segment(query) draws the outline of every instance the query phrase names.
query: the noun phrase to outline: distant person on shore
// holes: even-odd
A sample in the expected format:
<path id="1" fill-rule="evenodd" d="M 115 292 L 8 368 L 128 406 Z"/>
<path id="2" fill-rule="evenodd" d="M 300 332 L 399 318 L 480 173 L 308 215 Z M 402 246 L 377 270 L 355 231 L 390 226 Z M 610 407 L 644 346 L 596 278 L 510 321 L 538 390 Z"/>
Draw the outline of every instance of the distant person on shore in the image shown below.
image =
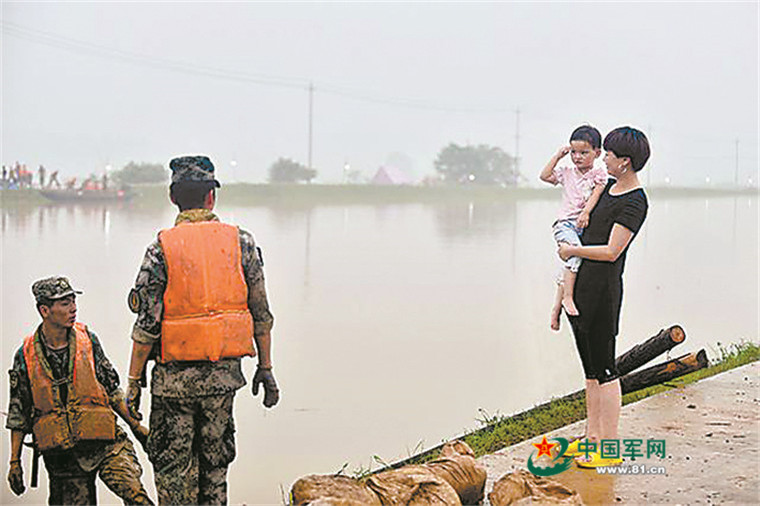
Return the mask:
<path id="1" fill-rule="evenodd" d="M 65 188 L 69 190 L 73 190 L 75 188 L 77 179 L 76 177 L 72 177 L 68 179 L 67 179 L 65 183 Z"/>
<path id="2" fill-rule="evenodd" d="M 9 170 L 9 174 L 7 184 L 8 189 L 19 189 L 19 177 L 20 165 L 16 161 L 14 167 Z"/>
<path id="3" fill-rule="evenodd" d="M 52 188 L 53 184 L 55 184 L 56 188 L 61 188 L 61 185 L 58 179 L 59 170 L 54 170 L 50 175 L 49 182 L 48 180 L 47 188 Z"/>
<path id="4" fill-rule="evenodd" d="M 564 455 L 578 455 L 577 464 L 582 467 L 597 467 L 620 464 L 621 458 L 602 458 L 598 444 L 603 440 L 617 440 L 621 403 L 621 391 L 619 377 L 615 365 L 615 346 L 623 295 L 622 277 L 628 248 L 644 223 L 648 209 L 648 200 L 637 175 L 650 157 L 649 141 L 642 132 L 630 127 L 619 127 L 607 134 L 603 143 L 607 171 L 611 177 L 590 217 L 589 223 L 582 237 L 583 245 L 559 244 L 558 253 L 563 261 L 575 256 L 584 259 L 578 271 L 575 292 L 575 301 L 580 314 L 569 318 L 586 378 L 587 439 L 597 444 L 597 451 L 590 454 L 589 458 L 581 457 L 578 440 L 572 443 Z"/>
<path id="5" fill-rule="evenodd" d="M 140 400 L 148 358 L 155 359 L 151 382 L 150 433 L 147 452 L 154 469 L 155 482 L 160 504 L 227 504 L 227 471 L 236 454 L 233 404 L 236 393 L 246 382 L 241 367 L 242 357 L 258 357 L 258 365 L 251 381 L 254 397 L 263 388 L 263 405 L 269 409 L 278 403 L 280 393 L 273 374 L 270 348 L 273 319 L 267 299 L 261 253 L 250 233 L 235 226 L 221 222 L 213 212 L 218 186 L 213 163 L 207 156 L 182 156 L 171 160 L 170 200 L 180 209 L 173 227 L 160 231 L 157 238 L 148 247 L 128 299 L 130 308 L 137 315 L 133 331 L 127 404 L 133 416 L 139 419 Z"/>
<path id="6" fill-rule="evenodd" d="M 27 169 L 27 165 L 23 164 L 20 170 L 20 179 L 19 177 L 20 187 L 32 188 L 33 180 L 33 173 Z"/>
<path id="7" fill-rule="evenodd" d="M 589 222 L 589 215 L 598 201 L 607 182 L 607 173 L 603 166 L 594 164 L 601 152 L 601 135 L 597 129 L 589 125 L 584 125 L 575 129 L 570 136 L 570 144 L 561 147 L 547 163 L 539 176 L 542 181 L 563 187 L 562 205 L 557 219 L 553 225 L 554 238 L 558 243 L 581 244 L 580 236 Z M 560 313 L 563 308 L 568 315 L 577 316 L 578 310 L 573 299 L 575 280 L 581 261 L 579 257 L 571 257 L 565 261 L 562 269 L 556 280 L 557 286 L 554 304 L 551 311 L 550 324 L 551 328 L 556 331 L 560 329 Z M 571 163 L 559 163 L 569 153 Z"/>
<path id="8" fill-rule="evenodd" d="M 45 186 L 45 182 L 46 170 L 42 164 L 41 164 L 38 169 L 39 186 L 40 188 L 44 188 Z"/>

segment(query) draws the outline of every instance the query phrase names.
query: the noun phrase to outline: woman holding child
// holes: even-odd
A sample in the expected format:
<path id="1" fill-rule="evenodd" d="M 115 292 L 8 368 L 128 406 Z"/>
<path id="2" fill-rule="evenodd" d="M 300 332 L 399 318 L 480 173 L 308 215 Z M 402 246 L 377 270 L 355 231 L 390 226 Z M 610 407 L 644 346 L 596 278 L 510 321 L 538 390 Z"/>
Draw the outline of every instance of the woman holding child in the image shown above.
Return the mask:
<path id="1" fill-rule="evenodd" d="M 582 245 L 559 244 L 558 252 L 563 261 L 575 256 L 582 259 L 575 282 L 574 299 L 578 314 L 568 316 L 574 335 L 586 378 L 587 439 L 596 443 L 599 450 L 601 440 L 617 440 L 621 401 L 620 383 L 615 366 L 615 346 L 623 292 L 622 278 L 627 250 L 646 218 L 648 206 L 647 198 L 637 175 L 650 157 L 649 141 L 641 131 L 628 127 L 621 127 L 611 131 L 604 139 L 603 146 L 606 153 L 604 159 L 610 179 L 590 214 L 588 226 L 582 235 Z M 603 458 L 598 450 L 587 458 L 578 457 L 577 462 L 580 467 L 597 467 L 620 464 L 620 458 Z M 580 455 L 577 441 L 572 443 L 565 455 Z"/>

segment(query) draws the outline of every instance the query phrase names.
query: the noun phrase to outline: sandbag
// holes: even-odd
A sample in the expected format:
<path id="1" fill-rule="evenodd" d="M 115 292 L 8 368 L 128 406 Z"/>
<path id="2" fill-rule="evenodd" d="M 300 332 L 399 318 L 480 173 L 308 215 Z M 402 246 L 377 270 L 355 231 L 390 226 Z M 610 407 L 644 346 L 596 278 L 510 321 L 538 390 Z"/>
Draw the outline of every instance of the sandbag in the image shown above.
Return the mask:
<path id="1" fill-rule="evenodd" d="M 291 489 L 291 503 L 295 506 L 307 505 L 344 506 L 357 506 L 361 505 L 380 506 L 381 502 L 377 495 L 364 484 L 354 479 L 345 476 L 325 475 L 310 475 L 300 479 L 294 483 Z"/>
<path id="2" fill-rule="evenodd" d="M 475 453 L 467 443 L 459 440 L 456 440 L 445 443 L 441 450 L 440 457 L 448 457 L 454 455 L 464 455 L 468 456 L 475 457 Z"/>
<path id="3" fill-rule="evenodd" d="M 441 451 L 441 457 L 423 465 L 451 485 L 457 493 L 462 504 L 472 505 L 481 503 L 483 499 L 487 475 L 485 468 L 475 460 L 473 451 L 466 443 L 459 441 L 453 441 L 445 444 Z"/>
<path id="4" fill-rule="evenodd" d="M 579 493 L 558 482 L 534 475 L 526 470 L 519 470 L 502 476 L 495 484 L 492 491 L 487 495 L 491 506 L 524 505 L 536 504 L 559 505 L 579 505 L 583 504 Z"/>
<path id="5" fill-rule="evenodd" d="M 410 465 L 394 470 L 386 471 L 369 477 L 366 483 L 369 488 L 376 493 L 383 505 L 404 506 L 442 505 L 461 506 L 461 502 L 457 493 L 449 483 L 435 474 L 427 467 L 420 465 Z"/>

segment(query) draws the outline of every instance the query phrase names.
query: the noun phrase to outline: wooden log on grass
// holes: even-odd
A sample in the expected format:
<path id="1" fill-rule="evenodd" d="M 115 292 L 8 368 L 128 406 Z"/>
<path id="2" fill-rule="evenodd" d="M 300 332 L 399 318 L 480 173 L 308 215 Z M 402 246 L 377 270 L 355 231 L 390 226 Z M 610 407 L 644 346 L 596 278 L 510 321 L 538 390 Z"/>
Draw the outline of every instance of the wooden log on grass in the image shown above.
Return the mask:
<path id="1" fill-rule="evenodd" d="M 625 353 L 616 359 L 616 367 L 620 376 L 624 376 L 645 364 L 656 357 L 671 349 L 685 340 L 686 336 L 683 328 L 679 325 L 674 325 L 666 329 L 662 329 L 657 335 L 651 337 L 644 342 L 636 345 Z"/>
<path id="2" fill-rule="evenodd" d="M 684 355 L 660 364 L 623 376 L 620 380 L 622 393 L 624 394 L 659 384 L 698 370 L 706 367 L 709 365 L 706 353 L 704 349 L 698 352 Z"/>

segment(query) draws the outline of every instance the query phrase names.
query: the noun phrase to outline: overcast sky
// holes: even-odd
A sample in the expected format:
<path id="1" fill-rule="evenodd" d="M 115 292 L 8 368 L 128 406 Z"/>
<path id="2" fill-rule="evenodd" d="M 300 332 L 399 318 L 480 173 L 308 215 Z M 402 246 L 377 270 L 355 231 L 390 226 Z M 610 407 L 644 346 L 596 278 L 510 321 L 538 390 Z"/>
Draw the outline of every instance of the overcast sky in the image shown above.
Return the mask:
<path id="1" fill-rule="evenodd" d="M 313 161 L 321 182 L 339 182 L 345 162 L 369 175 L 390 159 L 406 160 L 416 178 L 432 172 L 435 155 L 448 142 L 497 145 L 515 154 L 518 109 L 521 171 L 534 182 L 542 166 L 578 124 L 589 122 L 604 132 L 627 124 L 645 130 L 652 144 L 651 183 L 661 183 L 668 176 L 674 184 L 732 183 L 734 176 L 737 138 L 741 181 L 758 178 L 758 3 L 490 3 L 486 4 L 216 3 L 3 3 L 2 15 L 2 163 L 18 160 L 36 168 L 40 163 L 68 174 L 101 173 L 106 163 L 118 168 L 130 160 L 166 163 L 174 154 L 206 153 L 216 162 L 221 180 L 264 181 L 268 166 L 280 156 L 307 163 L 309 82 L 314 84 Z"/>

